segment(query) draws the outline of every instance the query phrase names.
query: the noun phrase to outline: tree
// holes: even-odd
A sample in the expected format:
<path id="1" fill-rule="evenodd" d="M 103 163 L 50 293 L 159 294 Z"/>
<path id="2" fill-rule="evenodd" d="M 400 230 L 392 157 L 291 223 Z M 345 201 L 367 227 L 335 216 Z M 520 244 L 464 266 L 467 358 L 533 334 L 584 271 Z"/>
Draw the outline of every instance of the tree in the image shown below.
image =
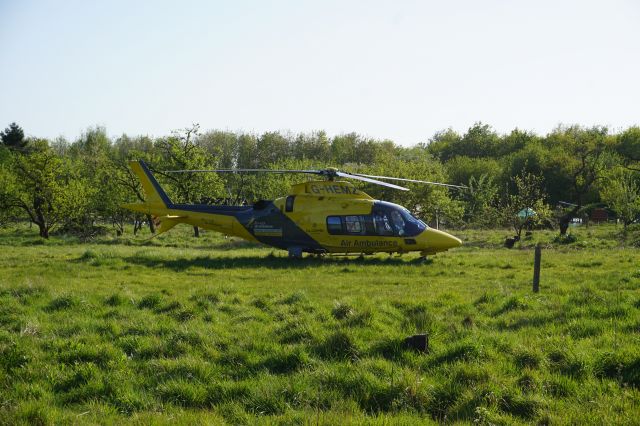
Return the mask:
<path id="1" fill-rule="evenodd" d="M 4 145 L 12 149 L 20 149 L 24 148 L 27 144 L 24 133 L 23 129 L 14 122 L 12 122 L 4 131 L 0 133 L 0 136 Z"/>
<path id="2" fill-rule="evenodd" d="M 623 165 L 631 170 L 640 171 L 640 127 L 634 126 L 627 129 L 618 136 L 615 145 L 615 149 L 622 158 Z"/>
<path id="3" fill-rule="evenodd" d="M 125 201 L 117 197 L 116 186 L 109 169 L 112 146 L 104 127 L 88 128 L 74 144 L 69 147 L 66 157 L 72 161 L 72 165 L 76 174 L 86 181 L 92 190 L 89 202 L 91 208 L 86 211 L 84 216 L 75 218 L 75 223 L 68 223 L 70 229 L 85 236 L 90 236 L 97 221 L 112 221 L 112 214 L 118 215 L 119 205 Z"/>
<path id="4" fill-rule="evenodd" d="M 561 149 L 564 153 L 562 160 L 558 167 L 566 177 L 568 186 L 567 193 L 571 200 L 576 206 L 566 211 L 559 217 L 558 222 L 561 235 L 565 235 L 571 221 L 578 213 L 584 204 L 591 198 L 597 197 L 594 184 L 600 179 L 606 166 L 606 152 L 611 143 L 607 127 L 594 127 L 585 129 L 578 126 L 572 126 L 565 128 L 558 128 L 546 137 L 545 142 L 548 149 Z"/>
<path id="5" fill-rule="evenodd" d="M 9 149 L 2 146 L 0 146 L 0 182 L 2 183 L 0 187 L 0 226 L 3 226 L 19 217 L 20 210 L 14 205 L 16 204 L 10 202 L 11 198 L 15 190 L 15 177 L 10 165 L 11 158 L 9 154 Z"/>
<path id="6" fill-rule="evenodd" d="M 447 161 L 457 156 L 465 156 L 474 158 L 498 156 L 498 152 L 500 148 L 500 138 L 494 130 L 489 125 L 477 122 L 461 137 L 451 129 L 436 134 L 429 144 L 429 149 L 431 153 L 443 161 Z"/>
<path id="7" fill-rule="evenodd" d="M 504 156 L 519 151 L 527 146 L 540 140 L 538 136 L 531 132 L 520 130 L 516 128 L 507 135 L 503 136 L 500 142 L 496 147 L 493 157 Z"/>
<path id="8" fill-rule="evenodd" d="M 294 157 L 299 160 L 304 160 L 327 161 L 331 147 L 328 137 L 324 131 L 319 131 L 308 134 L 299 134 L 293 143 L 291 148 Z"/>
<path id="9" fill-rule="evenodd" d="M 87 181 L 80 176 L 74 174 L 69 160 L 58 157 L 45 140 L 33 140 L 29 142 L 29 152 L 14 152 L 8 168 L 4 170 L 3 184 L 0 188 L 0 209 L 17 209 L 26 214 L 30 221 L 38 226 L 40 237 L 48 238 L 51 230 L 63 222 L 76 219 L 84 215 L 89 206 L 93 189 L 88 185 Z"/>
<path id="10" fill-rule="evenodd" d="M 545 195 L 543 191 L 543 181 L 542 177 L 526 172 L 522 172 L 521 174 L 513 177 L 513 182 L 516 189 L 515 193 L 508 196 L 503 211 L 504 217 L 504 221 L 512 226 L 516 233 L 516 240 L 520 240 L 522 230 L 544 222 L 550 215 L 550 209 L 545 202 Z"/>
<path id="11" fill-rule="evenodd" d="M 198 146 L 204 147 L 210 157 L 218 159 L 218 166 L 222 168 L 232 168 L 236 167 L 237 160 L 236 156 L 237 142 L 237 137 L 234 133 L 226 131 L 211 131 L 198 135 L 195 142 Z"/>
<path id="12" fill-rule="evenodd" d="M 452 159 L 446 163 L 445 167 L 448 177 L 448 182 L 454 184 L 461 184 L 469 182 L 472 179 L 479 180 L 483 175 L 495 183 L 499 181 L 503 173 L 501 164 L 496 160 L 492 158 L 472 158 L 464 156 L 459 156 Z"/>
<path id="13" fill-rule="evenodd" d="M 355 133 L 339 135 L 334 137 L 331 142 L 331 162 L 337 165 L 349 163 L 357 163 L 356 152 L 356 147 L 359 142 L 359 136 Z"/>
<path id="14" fill-rule="evenodd" d="M 465 222 L 482 228 L 494 226 L 499 220 L 499 216 L 496 204 L 498 200 L 498 187 L 490 176 L 483 174 L 478 178 L 471 176 L 468 181 L 467 189 L 460 191 L 460 197 L 464 203 L 465 209 L 463 219 Z"/>
<path id="15" fill-rule="evenodd" d="M 618 218 L 622 220 L 625 234 L 626 236 L 627 226 L 637 220 L 640 215 L 640 185 L 638 181 L 638 174 L 622 167 L 618 167 L 606 174 L 600 194 L 603 202 L 609 205 L 617 214 Z"/>
<path id="16" fill-rule="evenodd" d="M 124 198 L 128 201 L 133 201 L 126 197 L 134 196 L 136 201 L 144 202 L 145 199 L 140 181 L 129 166 L 129 161 L 136 160 L 143 160 L 149 163 L 155 163 L 155 152 L 152 139 L 145 136 L 131 139 L 127 135 L 123 135 L 116 140 L 110 158 L 110 163 L 108 167 L 108 171 L 111 178 L 119 187 L 125 190 Z M 134 235 L 141 227 L 143 222 L 140 215 L 134 215 Z M 146 221 L 152 234 L 155 233 L 155 225 L 150 215 L 146 215 Z M 115 207 L 123 212 L 123 209 L 118 206 Z"/>
<path id="17" fill-rule="evenodd" d="M 196 170 L 216 168 L 217 165 L 204 148 L 195 144 L 195 139 L 199 133 L 199 125 L 195 124 L 188 128 L 178 131 L 174 131 L 171 137 L 159 140 L 156 145 L 161 153 L 163 166 L 164 169 L 179 170 Z M 222 193 L 223 185 L 216 173 L 166 173 L 158 167 L 154 167 L 156 172 L 167 180 L 171 184 L 175 197 L 175 201 L 179 203 L 202 203 Z M 199 237 L 199 228 L 194 225 L 194 236 Z"/>
<path id="18" fill-rule="evenodd" d="M 258 168 L 257 149 L 257 141 L 255 136 L 250 134 L 241 134 L 238 138 L 237 144 L 236 167 L 241 168 Z"/>
<path id="19" fill-rule="evenodd" d="M 266 132 L 257 140 L 256 155 L 257 164 L 258 168 L 265 168 L 266 165 L 275 163 L 279 161 L 290 157 L 290 144 L 288 139 L 278 132 Z"/>
<path id="20" fill-rule="evenodd" d="M 457 150 L 461 140 L 461 136 L 451 128 L 446 130 L 437 132 L 430 140 L 426 147 L 427 150 L 430 154 L 444 162 L 460 154 L 458 154 Z"/>

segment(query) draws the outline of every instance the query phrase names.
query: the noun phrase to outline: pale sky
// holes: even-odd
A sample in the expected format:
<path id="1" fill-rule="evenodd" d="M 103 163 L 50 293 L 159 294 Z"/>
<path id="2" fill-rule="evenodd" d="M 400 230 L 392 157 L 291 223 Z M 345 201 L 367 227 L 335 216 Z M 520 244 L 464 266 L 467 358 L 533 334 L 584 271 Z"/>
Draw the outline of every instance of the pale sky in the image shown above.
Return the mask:
<path id="1" fill-rule="evenodd" d="M 614 130 L 640 123 L 640 2 L 632 0 L 604 1 L 478 1 L 353 1 L 343 0 L 293 1 L 62 1 L 0 0 L 0 129 L 15 120 L 29 135 L 53 138 L 60 136 L 73 140 L 89 126 L 104 125 L 111 136 L 123 134 L 160 136 L 198 122 L 203 128 L 253 132 L 276 130 L 303 132 L 324 129 L 331 135 L 352 131 L 406 145 L 427 141 L 437 131 L 450 127 L 462 133 L 477 120 L 490 124 L 502 134 L 516 127 L 545 134 L 559 124 L 608 125 Z"/>

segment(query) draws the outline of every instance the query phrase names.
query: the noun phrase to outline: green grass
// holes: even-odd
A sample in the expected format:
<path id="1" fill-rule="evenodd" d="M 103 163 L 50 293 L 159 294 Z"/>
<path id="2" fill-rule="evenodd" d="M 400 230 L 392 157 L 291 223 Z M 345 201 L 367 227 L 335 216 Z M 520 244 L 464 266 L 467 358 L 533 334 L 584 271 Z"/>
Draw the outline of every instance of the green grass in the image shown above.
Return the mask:
<path id="1" fill-rule="evenodd" d="M 575 242 L 555 241 L 552 232 L 537 232 L 510 251 L 500 246 L 508 231 L 469 231 L 457 233 L 467 243 L 461 248 L 434 257 L 430 263 L 415 262 L 417 256 L 392 257 L 381 255 L 361 259 L 323 258 L 287 259 L 284 253 L 207 233 L 195 240 L 186 227 L 146 242 L 145 237 L 101 238 L 88 245 L 66 236 L 42 241 L 25 227 L 0 232 L 0 424 L 120 423 L 149 424 L 180 423 L 279 424 L 407 424 L 441 422 L 471 424 L 637 424 L 640 414 L 640 251 L 621 245 L 612 226 L 574 230 Z M 531 293 L 533 245 L 543 242 L 541 293 Z M 403 347 L 403 338 L 417 332 L 428 332 L 430 351 L 425 355 Z"/>

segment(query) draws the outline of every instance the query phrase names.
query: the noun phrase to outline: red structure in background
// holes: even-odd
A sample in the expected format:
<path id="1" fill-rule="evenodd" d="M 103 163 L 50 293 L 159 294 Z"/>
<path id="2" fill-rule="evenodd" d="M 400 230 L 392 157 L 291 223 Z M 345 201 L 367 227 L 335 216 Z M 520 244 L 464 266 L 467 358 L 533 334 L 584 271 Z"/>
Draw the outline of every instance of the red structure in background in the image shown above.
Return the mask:
<path id="1" fill-rule="evenodd" d="M 602 208 L 595 208 L 591 213 L 590 217 L 590 221 L 596 223 L 607 222 L 609 218 L 607 210 Z"/>

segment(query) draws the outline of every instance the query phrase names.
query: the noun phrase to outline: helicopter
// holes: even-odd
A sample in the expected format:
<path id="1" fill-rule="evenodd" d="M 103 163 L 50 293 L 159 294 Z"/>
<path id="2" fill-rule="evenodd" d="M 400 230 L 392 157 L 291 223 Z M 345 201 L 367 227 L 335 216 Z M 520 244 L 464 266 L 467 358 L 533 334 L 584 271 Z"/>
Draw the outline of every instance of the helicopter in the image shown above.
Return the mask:
<path id="1" fill-rule="evenodd" d="M 410 189 L 380 179 L 429 184 L 453 188 L 466 188 L 462 186 L 418 180 L 342 172 L 333 168 L 318 170 L 223 169 L 211 170 L 169 170 L 162 173 L 293 173 L 322 176 L 325 180 L 315 180 L 292 185 L 288 194 L 274 200 L 259 200 L 252 205 L 238 206 L 173 203 L 143 160 L 128 163 L 140 181 L 146 196 L 146 202 L 123 204 L 123 208 L 152 216 L 157 226 L 157 235 L 164 233 L 180 223 L 184 223 L 288 251 L 290 257 L 301 258 L 304 253 L 319 255 L 366 255 L 382 252 L 392 254 L 419 251 L 422 258 L 462 245 L 461 239 L 447 233 L 430 227 L 402 206 L 373 198 L 348 181 L 337 178 L 353 179 L 404 191 Z"/>

